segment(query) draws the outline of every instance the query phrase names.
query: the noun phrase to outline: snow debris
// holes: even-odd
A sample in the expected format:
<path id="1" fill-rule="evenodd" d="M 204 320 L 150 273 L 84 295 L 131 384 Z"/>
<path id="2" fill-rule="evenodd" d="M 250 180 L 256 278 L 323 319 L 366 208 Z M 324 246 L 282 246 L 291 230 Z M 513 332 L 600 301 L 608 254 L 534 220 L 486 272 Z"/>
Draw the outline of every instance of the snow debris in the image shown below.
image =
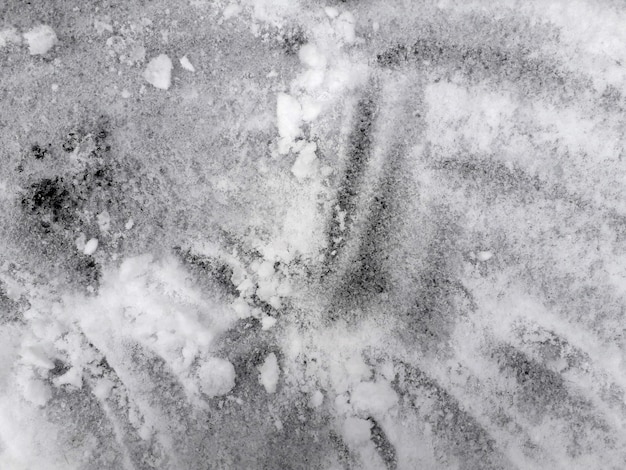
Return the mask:
<path id="1" fill-rule="evenodd" d="M 108 379 L 100 379 L 92 389 L 93 394 L 100 400 L 104 400 L 109 397 L 112 390 L 114 386 L 114 382 Z"/>
<path id="2" fill-rule="evenodd" d="M 327 64 L 327 60 L 324 54 L 321 53 L 315 45 L 311 44 L 304 44 L 300 49 L 298 53 L 299 58 L 302 64 L 308 67 L 316 69 L 324 69 Z"/>
<path id="3" fill-rule="evenodd" d="M 319 390 L 317 390 L 311 395 L 310 399 L 309 404 L 312 408 L 317 408 L 322 405 L 323 401 L 324 401 L 324 397 L 323 393 Z"/>
<path id="4" fill-rule="evenodd" d="M 344 422 L 342 428 L 342 433 L 344 438 L 348 444 L 357 445 L 365 443 L 369 441 L 371 435 L 370 431 L 372 424 L 369 420 L 352 417 L 348 417 Z"/>
<path id="5" fill-rule="evenodd" d="M 477 259 L 482 262 L 487 261 L 493 257 L 493 253 L 489 251 L 480 251 L 476 256 Z"/>
<path id="6" fill-rule="evenodd" d="M 385 413 L 397 403 L 398 397 L 396 393 L 387 381 L 379 381 L 377 382 L 362 382 L 355 386 L 351 394 L 351 402 L 355 411 L 377 415 L 381 415 Z"/>
<path id="7" fill-rule="evenodd" d="M 337 18 L 337 22 L 336 26 L 339 32 L 345 41 L 345 42 L 350 44 L 354 43 L 356 38 L 355 31 L 355 24 L 356 22 L 354 16 L 349 12 L 344 12 Z"/>
<path id="8" fill-rule="evenodd" d="M 41 55 L 45 54 L 57 44 L 58 40 L 55 32 L 50 26 L 44 25 L 38 25 L 22 35 L 29 46 L 29 51 L 31 55 Z"/>
<path id="9" fill-rule="evenodd" d="M 258 368 L 260 373 L 259 380 L 265 389 L 267 393 L 275 393 L 280 373 L 277 359 L 275 353 L 270 353 L 266 358 L 263 364 Z"/>
<path id="10" fill-rule="evenodd" d="M 306 178 L 311 178 L 316 174 L 318 166 L 318 162 L 316 154 L 317 146 L 314 142 L 312 143 L 307 143 L 299 152 L 299 154 L 294 163 L 291 170 L 295 177 L 300 181 Z"/>
<path id="11" fill-rule="evenodd" d="M 339 11 L 334 7 L 325 7 L 324 10 L 327 16 L 332 19 L 336 18 L 339 14 Z"/>
<path id="12" fill-rule="evenodd" d="M 0 31 L 0 47 L 4 47 L 10 44 L 21 44 L 21 37 L 18 32 L 15 28 L 8 28 Z"/>
<path id="13" fill-rule="evenodd" d="M 242 10 L 241 6 L 237 5 L 238 4 L 231 3 L 224 9 L 223 14 L 224 19 L 228 20 L 228 19 L 236 17 L 240 14 Z"/>
<path id="14" fill-rule="evenodd" d="M 82 370 L 77 367 L 73 367 L 64 374 L 54 379 L 53 382 L 57 387 L 63 385 L 70 385 L 77 388 L 82 388 Z"/>
<path id="15" fill-rule="evenodd" d="M 229 361 L 222 359 L 213 357 L 205 361 L 199 368 L 197 373 L 200 381 L 200 388 L 202 392 L 211 397 L 219 396 L 227 394 L 234 387 L 235 383 L 236 375 L 234 367 Z"/>
<path id="16" fill-rule="evenodd" d="M 283 93 L 279 93 L 277 97 L 277 120 L 278 130 L 280 137 L 278 145 L 278 152 L 283 155 L 287 154 L 295 142 L 295 140 L 301 133 L 300 125 L 302 120 L 302 109 L 300 104 L 297 99 L 290 95 Z"/>
<path id="17" fill-rule="evenodd" d="M 110 228 L 111 224 L 111 218 L 108 212 L 108 211 L 105 210 L 96 216 L 97 221 L 100 231 L 104 232 L 108 232 Z"/>
<path id="18" fill-rule="evenodd" d="M 180 58 L 180 63 L 183 68 L 191 72 L 195 72 L 195 68 L 192 64 L 187 57 L 188 56 L 182 56 L 184 57 Z"/>
<path id="19" fill-rule="evenodd" d="M 134 224 L 134 220 L 131 218 L 126 222 L 125 227 L 126 230 L 131 230 L 133 228 Z"/>
<path id="20" fill-rule="evenodd" d="M 165 90 L 169 89 L 171 82 L 171 73 L 173 66 L 171 59 L 166 54 L 161 54 L 150 60 L 143 74 L 143 76 L 148 83 L 159 89 Z"/>
<path id="21" fill-rule="evenodd" d="M 126 89 L 123 89 L 121 93 L 122 98 L 126 99 L 131 97 L 131 93 Z"/>
<path id="22" fill-rule="evenodd" d="M 268 330 L 273 326 L 275 325 L 277 321 L 276 318 L 269 316 L 265 316 L 261 319 L 262 329 L 263 330 Z"/>
<path id="23" fill-rule="evenodd" d="M 92 238 L 85 244 L 83 252 L 86 255 L 90 255 L 94 254 L 97 249 L 99 244 L 98 239 L 94 238 Z"/>

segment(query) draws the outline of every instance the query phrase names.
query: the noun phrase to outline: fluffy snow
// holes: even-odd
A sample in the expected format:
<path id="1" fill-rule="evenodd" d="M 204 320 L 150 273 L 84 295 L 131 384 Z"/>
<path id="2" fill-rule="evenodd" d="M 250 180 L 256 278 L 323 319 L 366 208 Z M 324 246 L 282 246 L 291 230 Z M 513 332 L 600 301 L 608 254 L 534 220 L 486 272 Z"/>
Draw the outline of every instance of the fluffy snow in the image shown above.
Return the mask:
<path id="1" fill-rule="evenodd" d="M 167 90 L 171 84 L 171 73 L 173 66 L 171 59 L 166 54 L 160 54 L 149 61 L 143 75 L 146 81 L 158 89 Z"/>
<path id="2" fill-rule="evenodd" d="M 267 393 L 275 393 L 280 375 L 280 371 L 276 355 L 274 353 L 270 353 L 265 359 L 263 363 L 259 368 L 259 374 L 260 372 L 259 380 L 265 389 Z"/>
<path id="3" fill-rule="evenodd" d="M 55 32 L 49 25 L 39 25 L 22 34 L 29 47 L 29 51 L 31 55 L 43 55 L 50 51 L 58 42 L 58 40 Z"/>

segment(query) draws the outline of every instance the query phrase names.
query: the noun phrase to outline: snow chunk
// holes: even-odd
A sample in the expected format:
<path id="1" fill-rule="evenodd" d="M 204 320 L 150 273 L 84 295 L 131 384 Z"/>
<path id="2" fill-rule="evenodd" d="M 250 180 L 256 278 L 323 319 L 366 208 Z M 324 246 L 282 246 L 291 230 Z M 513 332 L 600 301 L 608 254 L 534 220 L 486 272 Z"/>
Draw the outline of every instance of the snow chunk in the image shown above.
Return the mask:
<path id="1" fill-rule="evenodd" d="M 493 257 L 493 253 L 489 251 L 481 251 L 476 256 L 478 260 L 482 262 L 487 261 Z"/>
<path id="2" fill-rule="evenodd" d="M 327 16 L 332 19 L 336 18 L 339 14 L 339 11 L 334 7 L 325 7 L 324 10 Z"/>
<path id="3" fill-rule="evenodd" d="M 344 12 L 338 17 L 336 26 L 338 31 L 346 42 L 350 44 L 354 42 L 356 38 L 355 31 L 355 19 L 353 15 L 349 12 Z"/>
<path id="4" fill-rule="evenodd" d="M 159 89 L 166 90 L 170 87 L 171 81 L 171 71 L 173 67 L 171 59 L 166 54 L 162 54 L 150 60 L 143 74 L 143 76 L 147 82 Z"/>
<path id="5" fill-rule="evenodd" d="M 106 210 L 97 215 L 97 221 L 100 231 L 104 232 L 108 232 L 111 226 L 111 218 L 108 212 Z"/>
<path id="6" fill-rule="evenodd" d="M 380 415 L 385 413 L 397 403 L 399 397 L 386 380 L 377 382 L 362 382 L 357 385 L 352 392 L 351 397 L 351 402 L 356 412 L 357 411 Z"/>
<path id="7" fill-rule="evenodd" d="M 223 14 L 224 19 L 229 20 L 227 19 L 233 18 L 237 16 L 241 13 L 242 9 L 241 6 L 237 5 L 238 4 L 231 3 L 224 9 Z"/>
<path id="8" fill-rule="evenodd" d="M 280 137 L 278 150 L 280 154 L 287 154 L 292 146 L 296 137 L 300 136 L 300 126 L 302 119 L 302 109 L 300 104 L 296 98 L 284 93 L 279 93 L 277 97 L 277 124 Z"/>
<path id="9" fill-rule="evenodd" d="M 324 395 L 323 394 L 320 390 L 316 390 L 311 396 L 310 398 L 309 405 L 313 408 L 317 408 L 322 405 L 324 399 Z"/>
<path id="10" fill-rule="evenodd" d="M 180 58 L 180 63 L 183 68 L 191 72 L 195 72 L 195 68 L 191 63 L 187 57 L 188 56 L 182 56 L 184 57 Z"/>
<path id="11" fill-rule="evenodd" d="M 17 44 L 21 43 L 21 37 L 15 28 L 8 28 L 0 31 L 0 47 L 4 47 L 12 43 Z"/>
<path id="12" fill-rule="evenodd" d="M 264 387 L 267 393 L 275 393 L 280 373 L 277 359 L 275 353 L 270 353 L 266 358 L 263 364 L 259 368 L 260 375 L 259 380 Z"/>
<path id="13" fill-rule="evenodd" d="M 369 420 L 351 417 L 345 420 L 342 427 L 342 434 L 347 443 L 354 445 L 358 445 L 366 442 L 370 440 L 371 435 L 370 431 L 372 424 Z"/>
<path id="14" fill-rule="evenodd" d="M 310 178 L 315 174 L 318 164 L 317 157 L 315 153 L 317 147 L 315 143 L 307 143 L 300 152 L 291 170 L 295 177 L 300 181 L 306 178 Z"/>
<path id="15" fill-rule="evenodd" d="M 53 383 L 57 386 L 64 385 L 70 385 L 77 388 L 82 388 L 82 370 L 77 367 L 73 367 L 62 375 L 54 379 Z"/>
<path id="16" fill-rule="evenodd" d="M 234 387 L 236 375 L 234 367 L 229 361 L 218 358 L 210 358 L 200 366 L 197 373 L 200 380 L 200 388 L 202 392 L 211 397 L 213 397 L 227 394 Z"/>
<path id="17" fill-rule="evenodd" d="M 86 255 L 90 255 L 94 254 L 97 249 L 99 244 L 98 239 L 94 238 L 92 238 L 85 244 L 83 252 Z"/>
<path id="18" fill-rule="evenodd" d="M 310 44 L 306 44 L 301 47 L 298 53 L 299 58 L 302 64 L 306 65 L 308 67 L 318 69 L 322 69 L 326 67 L 327 60 L 325 56 L 319 52 L 319 51 L 314 45 Z"/>
<path id="19" fill-rule="evenodd" d="M 22 35 L 29 45 L 29 51 L 31 55 L 41 55 L 45 54 L 58 43 L 58 40 L 56 34 L 52 28 L 46 25 L 38 25 Z"/>
<path id="20" fill-rule="evenodd" d="M 269 316 L 266 316 L 261 319 L 262 326 L 262 330 L 268 330 L 273 326 L 276 324 L 277 320 L 273 317 Z"/>

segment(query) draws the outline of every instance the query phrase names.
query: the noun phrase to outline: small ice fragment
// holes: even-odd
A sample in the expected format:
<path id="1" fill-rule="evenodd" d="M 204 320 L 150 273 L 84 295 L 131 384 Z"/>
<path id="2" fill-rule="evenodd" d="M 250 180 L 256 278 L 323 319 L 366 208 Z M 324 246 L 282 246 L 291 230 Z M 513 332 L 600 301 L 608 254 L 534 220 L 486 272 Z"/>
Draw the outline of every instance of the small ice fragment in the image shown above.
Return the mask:
<path id="1" fill-rule="evenodd" d="M 229 19 L 238 16 L 242 10 L 241 6 L 237 5 L 238 4 L 231 3 L 224 9 L 223 14 L 224 19 L 228 20 Z"/>
<path id="2" fill-rule="evenodd" d="M 22 35 L 29 45 L 29 51 L 31 55 L 41 55 L 45 54 L 59 42 L 53 29 L 46 25 L 38 25 Z"/>
<path id="3" fill-rule="evenodd" d="M 268 316 L 266 316 L 262 318 L 261 322 L 262 326 L 262 330 L 268 330 L 273 326 L 274 326 L 277 321 L 274 317 Z"/>
<path id="4" fill-rule="evenodd" d="M 109 214 L 106 210 L 97 215 L 97 221 L 99 228 L 102 232 L 106 232 L 110 229 L 111 223 L 111 219 Z"/>
<path id="5" fill-rule="evenodd" d="M 482 251 L 477 254 L 477 259 L 482 262 L 486 261 L 492 258 L 493 257 L 493 253 L 489 251 Z"/>
<path id="6" fill-rule="evenodd" d="M 325 56 L 312 44 L 304 44 L 300 49 L 298 53 L 298 57 L 303 64 L 311 68 L 319 69 L 323 69 L 326 65 L 327 61 Z"/>
<path id="7" fill-rule="evenodd" d="M 12 43 L 17 44 L 21 43 L 21 37 L 15 28 L 8 28 L 0 31 L 0 47 L 4 47 Z"/>
<path id="8" fill-rule="evenodd" d="M 58 91 L 59 87 L 59 85 L 55 83 L 56 84 L 52 84 L 51 87 L 52 91 L 54 92 Z"/>
<path id="9" fill-rule="evenodd" d="M 298 156 L 293 165 L 291 170 L 295 177 L 300 181 L 306 178 L 310 178 L 315 174 L 318 165 L 316 153 L 315 152 L 317 148 L 315 142 L 306 144 L 304 148 L 300 151 Z"/>
<path id="10" fill-rule="evenodd" d="M 381 381 L 377 382 L 362 382 L 357 385 L 352 392 L 351 397 L 351 402 L 356 412 L 357 411 L 374 414 L 384 414 L 397 403 L 398 399 L 397 393 L 392 388 L 387 381 Z"/>
<path id="11" fill-rule="evenodd" d="M 259 380 L 265 389 L 267 393 L 275 393 L 279 377 L 280 371 L 275 353 L 270 353 L 266 358 L 263 364 L 258 368 L 260 373 Z"/>
<path id="12" fill-rule="evenodd" d="M 195 72 L 195 68 L 194 67 L 186 56 L 182 56 L 184 57 L 180 58 L 180 63 L 183 68 L 191 72 Z"/>
<path id="13" fill-rule="evenodd" d="M 236 375 L 234 367 L 229 361 L 219 358 L 213 357 L 205 361 L 199 368 L 197 373 L 200 381 L 200 387 L 201 391 L 210 397 L 225 395 L 234 387 Z"/>
<path id="14" fill-rule="evenodd" d="M 277 106 L 276 110 L 277 116 L 277 126 L 280 137 L 279 144 L 279 153 L 284 155 L 288 153 L 290 148 L 293 146 L 295 138 L 299 136 L 301 132 L 300 126 L 302 119 L 302 109 L 300 104 L 297 99 L 290 95 L 283 93 L 279 93 L 277 97 Z"/>
<path id="15" fill-rule="evenodd" d="M 121 93 L 122 98 L 126 99 L 130 97 L 131 95 L 131 94 L 127 89 L 123 89 Z"/>
<path id="16" fill-rule="evenodd" d="M 114 384 L 111 380 L 107 379 L 100 379 L 92 389 L 93 394 L 100 400 L 104 400 L 109 397 Z"/>
<path id="17" fill-rule="evenodd" d="M 94 238 L 93 238 L 86 242 L 86 243 L 83 251 L 85 255 L 92 255 L 97 249 L 99 244 L 98 239 Z"/>
<path id="18" fill-rule="evenodd" d="M 171 71 L 173 66 L 170 58 L 166 54 L 162 54 L 150 60 L 143 74 L 143 76 L 148 83 L 159 89 L 166 90 L 170 87 L 171 81 Z"/>
<path id="19" fill-rule="evenodd" d="M 134 225 L 134 222 L 132 218 L 131 218 L 126 222 L 125 227 L 125 229 L 128 230 L 132 229 Z"/>

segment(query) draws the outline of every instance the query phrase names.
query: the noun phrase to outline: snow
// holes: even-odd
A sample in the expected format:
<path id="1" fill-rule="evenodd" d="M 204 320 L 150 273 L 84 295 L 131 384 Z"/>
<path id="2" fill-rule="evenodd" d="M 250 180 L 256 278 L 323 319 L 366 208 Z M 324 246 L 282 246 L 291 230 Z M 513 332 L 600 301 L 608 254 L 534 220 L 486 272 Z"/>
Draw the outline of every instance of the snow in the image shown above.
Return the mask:
<path id="1" fill-rule="evenodd" d="M 280 375 L 280 371 L 276 355 L 274 353 L 270 353 L 265 359 L 263 363 L 259 368 L 260 375 L 259 380 L 265 389 L 267 393 L 275 393 Z"/>
<path id="2" fill-rule="evenodd" d="M 234 3 L 230 3 L 232 4 L 227 5 L 223 12 L 223 15 L 224 19 L 228 20 L 228 19 L 236 17 L 241 13 L 242 9 L 240 5 Z"/>
<path id="3" fill-rule="evenodd" d="M 20 44 L 22 39 L 18 32 L 16 28 L 8 28 L 0 31 L 0 47 L 5 47 L 11 44 Z"/>
<path id="4" fill-rule="evenodd" d="M 231 391 L 235 384 L 236 375 L 234 367 L 229 361 L 220 358 L 212 357 L 204 361 L 198 369 L 197 374 L 200 381 L 200 387 L 201 391 L 210 397 L 225 395 Z"/>
<path id="5" fill-rule="evenodd" d="M 29 47 L 29 51 L 31 55 L 43 55 L 50 51 L 58 42 L 58 40 L 55 32 L 49 25 L 39 25 L 24 33 L 23 36 Z"/>
<path id="6" fill-rule="evenodd" d="M 86 255 L 91 255 L 95 253 L 98 247 L 99 243 L 97 238 L 93 238 L 86 242 L 83 252 Z"/>
<path id="7" fill-rule="evenodd" d="M 188 56 L 182 56 L 184 57 L 180 58 L 180 63 L 183 68 L 191 72 L 195 72 L 195 68 L 187 57 Z"/>
<path id="8" fill-rule="evenodd" d="M 342 426 L 342 434 L 347 443 L 354 445 L 358 445 L 369 442 L 371 434 L 370 430 L 372 425 L 370 421 L 364 419 L 352 417 L 347 417 Z"/>
<path id="9" fill-rule="evenodd" d="M 309 403 L 311 407 L 316 408 L 320 407 L 323 403 L 324 399 L 324 397 L 323 393 L 319 390 L 315 390 L 311 396 L 310 399 Z"/>
<path id="10" fill-rule="evenodd" d="M 300 104 L 297 99 L 290 95 L 285 93 L 279 93 L 277 96 L 277 104 L 276 109 L 278 132 L 280 136 L 278 152 L 281 154 L 287 154 L 292 146 L 295 144 L 295 140 L 301 133 L 300 127 L 302 119 L 302 109 Z"/>
<path id="11" fill-rule="evenodd" d="M 355 386 L 350 396 L 351 402 L 356 412 L 367 413 L 377 416 L 383 415 L 398 403 L 398 395 L 387 381 L 379 381 L 377 382 L 362 382 Z"/>
<path id="12" fill-rule="evenodd" d="M 153 86 L 158 89 L 165 90 L 169 89 L 171 82 L 171 73 L 173 66 L 171 59 L 166 54 L 160 54 L 149 61 L 143 75 L 144 79 Z"/>
<path id="13" fill-rule="evenodd" d="M 293 174 L 298 180 L 302 180 L 306 178 L 310 178 L 314 176 L 318 166 L 318 162 L 316 154 L 317 145 L 314 143 L 308 143 L 300 150 L 291 170 Z"/>

